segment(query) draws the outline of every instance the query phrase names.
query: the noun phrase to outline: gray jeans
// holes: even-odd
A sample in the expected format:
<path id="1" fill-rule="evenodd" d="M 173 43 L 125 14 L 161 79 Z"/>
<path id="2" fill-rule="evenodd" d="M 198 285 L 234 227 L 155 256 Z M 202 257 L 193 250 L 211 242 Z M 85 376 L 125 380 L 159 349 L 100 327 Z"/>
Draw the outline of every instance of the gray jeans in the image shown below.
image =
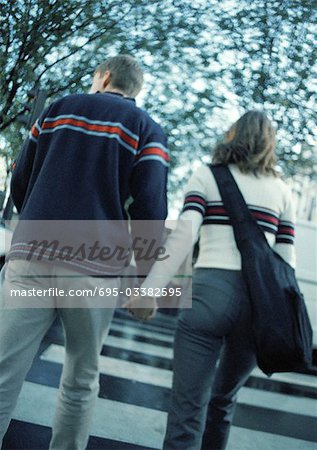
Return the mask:
<path id="1" fill-rule="evenodd" d="M 116 302 L 114 297 L 104 297 L 104 308 L 94 307 L 94 299 L 83 296 L 78 297 L 79 308 L 63 305 L 61 298 L 48 297 L 32 298 L 25 307 L 20 306 L 14 309 L 16 299 L 10 298 L 10 289 L 31 289 L 35 287 L 41 290 L 48 289 L 53 286 L 65 290 L 73 289 L 78 290 L 101 288 L 118 288 L 119 278 L 106 279 L 87 277 L 78 277 L 78 273 L 54 266 L 49 269 L 38 263 L 17 260 L 8 262 L 1 274 L 2 278 L 0 309 L 0 447 L 24 380 L 43 337 L 59 313 L 65 332 L 65 342 L 66 354 L 59 391 L 58 403 L 53 422 L 53 433 L 49 449 L 60 450 L 82 450 L 86 448 L 89 436 L 89 428 L 93 412 L 93 408 L 98 395 L 99 385 L 98 360 L 104 338 L 108 330 Z M 103 300 L 99 298 L 97 304 L 101 304 Z M 77 299 L 72 296 L 72 304 Z"/>
<path id="2" fill-rule="evenodd" d="M 179 449 L 184 450 L 215 450 L 225 449 L 237 399 L 237 392 L 244 383 L 255 366 L 256 362 L 250 335 L 251 326 L 250 307 L 246 287 L 240 272 L 220 269 L 196 269 L 193 278 L 193 308 L 181 310 L 175 338 L 174 351 L 174 373 L 170 408 L 163 450 Z"/>

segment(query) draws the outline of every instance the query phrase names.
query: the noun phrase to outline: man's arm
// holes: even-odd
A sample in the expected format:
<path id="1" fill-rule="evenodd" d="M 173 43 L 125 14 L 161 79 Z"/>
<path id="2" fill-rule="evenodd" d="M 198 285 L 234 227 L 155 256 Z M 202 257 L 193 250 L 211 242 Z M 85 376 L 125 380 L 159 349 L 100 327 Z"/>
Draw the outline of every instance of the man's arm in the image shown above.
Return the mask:
<path id="1" fill-rule="evenodd" d="M 130 182 L 130 188 L 133 201 L 129 208 L 129 214 L 132 220 L 165 220 L 167 215 L 167 174 L 170 160 L 165 136 L 161 134 L 162 135 L 150 136 L 138 152 L 136 158 L 132 175 Z"/>
<path id="2" fill-rule="evenodd" d="M 144 139 L 136 156 L 133 172 L 130 181 L 130 191 L 133 198 L 128 210 L 131 221 L 131 231 L 134 240 L 138 239 L 138 242 L 142 245 L 140 237 L 150 240 L 154 239 L 156 247 L 160 246 L 164 228 L 164 224 L 167 214 L 167 175 L 170 158 L 168 152 L 166 138 L 162 131 L 155 134 L 150 134 Z M 145 276 L 155 261 L 153 260 L 138 260 L 136 252 L 134 252 L 139 276 Z"/>
<path id="3" fill-rule="evenodd" d="M 203 176 L 200 175 L 203 168 L 197 170 L 191 177 L 186 187 L 185 194 L 184 205 L 176 227 L 168 237 L 164 245 L 168 259 L 161 261 L 155 263 L 146 279 L 140 287 L 146 292 L 156 289 L 160 290 L 169 283 L 186 257 L 191 251 L 198 238 L 201 225 L 205 214 L 206 206 L 206 189 Z M 130 313 L 140 320 L 146 320 L 150 318 L 155 314 L 156 304 L 155 298 L 148 296 L 140 297 L 136 296 L 131 298 L 125 303 L 124 307 L 128 309 Z"/>
<path id="4" fill-rule="evenodd" d="M 36 152 L 37 144 L 41 130 L 41 125 L 46 115 L 48 108 L 47 108 L 36 121 L 32 127 L 19 155 L 17 159 L 13 165 L 13 169 L 11 181 L 11 194 L 13 202 L 16 207 L 18 212 L 20 212 L 24 202 L 32 172 Z"/>

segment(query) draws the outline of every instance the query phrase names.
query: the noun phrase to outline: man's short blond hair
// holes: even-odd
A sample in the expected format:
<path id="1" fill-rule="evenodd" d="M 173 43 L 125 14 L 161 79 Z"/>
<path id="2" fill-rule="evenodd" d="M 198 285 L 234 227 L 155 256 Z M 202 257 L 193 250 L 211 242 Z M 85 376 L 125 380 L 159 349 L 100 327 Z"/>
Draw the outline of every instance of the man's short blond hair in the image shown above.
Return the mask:
<path id="1" fill-rule="evenodd" d="M 138 62 L 132 56 L 124 54 L 109 58 L 98 66 L 95 72 L 104 75 L 108 70 L 111 74 L 110 82 L 112 87 L 116 88 L 125 94 L 126 96 L 134 98 L 141 90 L 143 83 L 143 72 Z"/>

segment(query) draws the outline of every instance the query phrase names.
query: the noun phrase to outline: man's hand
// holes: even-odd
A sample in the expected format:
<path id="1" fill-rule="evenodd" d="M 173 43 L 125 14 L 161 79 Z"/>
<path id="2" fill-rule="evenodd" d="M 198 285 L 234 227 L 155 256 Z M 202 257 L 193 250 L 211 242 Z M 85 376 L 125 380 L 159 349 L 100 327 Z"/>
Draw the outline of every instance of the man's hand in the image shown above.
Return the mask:
<path id="1" fill-rule="evenodd" d="M 127 308 L 130 313 L 137 319 L 142 321 L 150 319 L 154 317 L 156 312 L 157 306 L 156 300 L 154 297 L 140 296 L 131 296 L 128 302 L 127 302 L 122 306 Z"/>

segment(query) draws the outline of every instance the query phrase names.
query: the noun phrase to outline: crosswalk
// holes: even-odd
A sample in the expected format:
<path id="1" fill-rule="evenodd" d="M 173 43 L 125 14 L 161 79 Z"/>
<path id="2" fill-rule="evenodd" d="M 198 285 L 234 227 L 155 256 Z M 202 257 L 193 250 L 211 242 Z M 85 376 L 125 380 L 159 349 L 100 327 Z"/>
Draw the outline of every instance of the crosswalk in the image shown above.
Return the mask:
<path id="1" fill-rule="evenodd" d="M 92 426 L 88 449 L 111 450 L 140 450 L 161 449 L 166 425 L 168 404 L 172 380 L 173 336 L 176 318 L 160 314 L 152 322 L 142 323 L 136 322 L 123 311 L 118 309 L 114 317 L 109 335 L 104 343 L 100 363 L 100 391 Z M 255 370 L 240 392 L 238 405 L 227 450 L 270 450 L 317 449 L 317 379 L 314 375 L 292 374 L 279 374 L 267 379 L 259 370 Z M 2 450 L 41 450 L 47 448 L 64 356 L 63 337 L 59 324 L 55 324 L 46 337 L 35 360 L 24 384 Z"/>

